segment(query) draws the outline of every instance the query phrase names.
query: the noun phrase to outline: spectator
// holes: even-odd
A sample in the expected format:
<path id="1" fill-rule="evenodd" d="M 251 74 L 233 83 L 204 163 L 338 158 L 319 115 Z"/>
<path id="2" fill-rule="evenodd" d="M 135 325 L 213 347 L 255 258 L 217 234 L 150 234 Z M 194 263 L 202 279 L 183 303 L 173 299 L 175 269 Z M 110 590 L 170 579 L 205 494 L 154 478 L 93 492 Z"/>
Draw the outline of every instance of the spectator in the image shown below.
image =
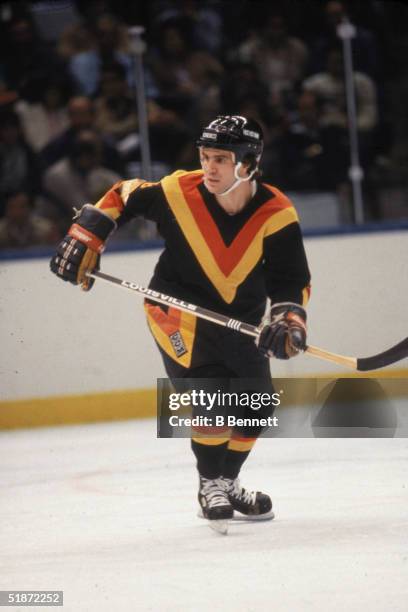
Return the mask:
<path id="1" fill-rule="evenodd" d="M 56 70 L 61 69 L 61 63 L 58 59 L 57 55 L 44 44 L 38 37 L 31 18 L 28 14 L 15 14 L 6 26 L 4 37 L 5 41 L 4 48 L 5 52 L 1 61 L 3 77 L 9 87 L 18 91 L 21 89 L 25 79 L 36 73 L 45 66 L 49 70 L 52 68 Z"/>
<path id="2" fill-rule="evenodd" d="M 346 7 L 344 2 L 337 0 L 329 0 L 325 5 L 326 30 L 312 45 L 309 72 L 313 74 L 321 72 L 325 69 L 330 51 L 339 41 L 337 30 L 338 26 L 345 20 L 350 20 Z M 356 29 L 355 36 L 351 39 L 353 55 L 354 70 L 368 74 L 373 79 L 378 82 L 380 74 L 378 47 L 373 34 L 368 30 L 358 26 Z"/>
<path id="3" fill-rule="evenodd" d="M 194 42 L 195 48 L 204 50 L 216 55 L 220 52 L 223 34 L 223 26 L 221 14 L 221 3 L 207 2 L 200 0 L 178 0 L 178 1 L 168 2 L 166 6 L 156 7 L 157 2 L 151 2 L 151 8 L 159 12 L 156 16 L 156 21 L 166 22 L 170 19 L 176 20 L 191 31 Z"/>
<path id="4" fill-rule="evenodd" d="M 78 23 L 70 24 L 64 29 L 57 43 L 57 52 L 64 62 L 69 63 L 72 58 L 82 53 L 93 51 L 96 47 L 96 43 L 91 32 L 84 23 L 80 22 Z"/>
<path id="5" fill-rule="evenodd" d="M 95 126 L 100 134 L 115 145 L 125 163 L 134 160 L 140 160 L 140 140 L 138 130 L 138 119 L 135 102 L 129 94 L 125 73 L 123 66 L 117 63 L 112 63 L 104 68 L 102 72 L 101 94 L 95 101 Z M 153 100 L 147 100 L 147 109 L 149 133 L 152 157 L 156 161 L 163 162 L 172 166 L 184 155 L 186 145 L 189 141 L 185 126 L 181 120 L 174 111 L 164 109 Z"/>
<path id="6" fill-rule="evenodd" d="M 20 190 L 27 191 L 34 195 L 39 193 L 41 188 L 41 168 L 39 160 L 25 140 L 18 115 L 13 111 L 7 108 L 0 112 L 0 211 L 4 206 L 4 199 L 6 194 L 10 192 L 15 192 Z"/>
<path id="7" fill-rule="evenodd" d="M 73 207 L 80 208 L 85 203 L 94 201 L 107 185 L 112 185 L 123 178 L 101 164 L 101 143 L 97 134 L 89 130 L 84 130 L 77 133 L 68 151 L 68 155 L 49 168 L 44 175 L 44 194 L 49 200 L 51 207 L 48 212 L 57 220 L 61 229 L 65 229 L 72 218 Z"/>
<path id="8" fill-rule="evenodd" d="M 348 149 L 347 142 L 331 139 L 331 132 L 320 125 L 321 102 L 315 93 L 311 91 L 305 91 L 298 97 L 297 112 L 293 115 L 285 133 L 281 137 L 277 146 L 279 152 L 282 183 L 282 188 L 294 190 L 335 190 L 341 182 L 345 180 L 348 166 Z"/>
<path id="9" fill-rule="evenodd" d="M 129 94 L 125 69 L 121 64 L 115 62 L 106 66 L 102 70 L 102 75 L 100 89 L 100 94 L 95 102 L 95 126 L 102 135 L 110 138 L 115 142 L 119 141 L 129 134 L 137 130 L 137 117 L 134 99 Z"/>
<path id="10" fill-rule="evenodd" d="M 189 116 L 191 121 L 195 123 L 195 104 L 200 95 L 205 94 L 208 81 L 221 76 L 223 72 L 223 68 L 221 64 L 216 58 L 206 51 L 195 51 L 192 46 L 191 33 L 180 25 L 176 20 L 170 20 L 162 24 L 158 36 L 158 41 L 155 47 L 151 50 L 149 58 L 149 65 L 158 88 L 158 96 L 157 101 L 161 106 L 176 111 L 179 115 Z"/>
<path id="11" fill-rule="evenodd" d="M 306 79 L 303 84 L 303 89 L 314 93 L 322 100 L 322 105 L 319 123 L 322 128 L 331 128 L 333 141 L 344 142 L 348 136 L 348 121 L 344 75 L 343 56 L 341 48 L 335 47 L 328 54 L 326 71 L 312 76 Z M 356 98 L 357 114 L 356 118 L 363 166 L 368 164 L 373 151 L 374 137 L 378 118 L 378 114 L 375 83 L 368 75 L 358 72 L 354 72 L 354 85 Z"/>
<path id="12" fill-rule="evenodd" d="M 89 98 L 82 96 L 77 96 L 70 99 L 68 105 L 68 114 L 69 126 L 62 134 L 48 144 L 41 152 L 42 158 L 46 167 L 50 166 L 63 158 L 71 147 L 78 133 L 83 129 L 95 129 L 95 118 L 94 103 Z M 106 138 L 102 138 L 102 164 L 106 167 L 119 174 L 124 176 L 124 164 L 114 146 L 108 142 Z"/>
<path id="13" fill-rule="evenodd" d="M 57 137 L 68 128 L 68 116 L 66 107 L 69 95 L 69 84 L 57 77 L 51 75 L 51 78 L 41 77 L 32 82 L 30 88 L 25 88 L 27 94 L 15 104 L 15 109 L 20 118 L 25 137 L 28 143 L 34 151 L 39 152 L 51 141 Z"/>
<path id="14" fill-rule="evenodd" d="M 0 248 L 22 248 L 37 245 L 56 244 L 54 243 L 62 237 L 56 226 L 49 220 L 36 215 L 33 211 L 33 204 L 31 196 L 28 192 L 18 191 L 8 195 L 5 204 L 5 215 L 0 221 Z"/>
<path id="15" fill-rule="evenodd" d="M 282 110 L 289 104 L 295 90 L 296 85 L 303 79 L 308 58 L 308 50 L 302 41 L 297 38 L 289 36 L 285 19 L 281 14 L 274 13 L 269 15 L 262 30 L 251 36 L 241 44 L 238 50 L 238 59 L 245 62 L 250 62 L 258 67 L 260 78 L 269 86 L 269 100 L 272 106 Z"/>
<path id="16" fill-rule="evenodd" d="M 268 108 L 268 98 L 269 92 L 268 87 L 264 81 L 260 78 L 258 69 L 256 65 L 252 63 L 237 61 L 227 64 L 224 78 L 221 85 L 220 97 L 222 106 L 222 112 L 230 112 L 231 108 L 235 109 L 242 99 L 250 97 L 255 98 L 265 107 Z"/>
<path id="17" fill-rule="evenodd" d="M 86 31 L 83 26 L 72 26 L 67 33 L 63 35 L 63 39 L 59 49 L 62 54 L 68 58 L 68 67 L 71 75 L 77 84 L 80 93 L 86 96 L 94 96 L 99 88 L 103 66 L 115 62 L 120 63 L 124 68 L 129 87 L 134 83 L 132 60 L 130 54 L 130 48 L 126 30 L 113 15 L 103 14 L 97 18 L 94 31 Z"/>
<path id="18" fill-rule="evenodd" d="M 175 168 L 180 165 L 184 167 L 190 167 L 190 163 L 195 163 L 195 151 L 191 144 L 191 138 L 187 126 L 175 111 L 164 108 L 156 103 L 154 100 L 149 100 L 147 105 L 149 133 L 152 158 L 156 161 L 164 163 L 170 168 Z"/>

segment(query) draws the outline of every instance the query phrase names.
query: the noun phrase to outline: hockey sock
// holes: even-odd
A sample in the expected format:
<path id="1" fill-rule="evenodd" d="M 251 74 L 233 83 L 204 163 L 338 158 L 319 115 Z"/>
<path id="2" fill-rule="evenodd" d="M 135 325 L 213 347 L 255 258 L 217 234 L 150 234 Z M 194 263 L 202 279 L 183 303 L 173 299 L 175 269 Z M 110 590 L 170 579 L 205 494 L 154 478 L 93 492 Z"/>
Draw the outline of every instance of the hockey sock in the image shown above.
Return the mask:
<path id="1" fill-rule="evenodd" d="M 258 425 L 257 425 L 233 428 L 225 456 L 223 471 L 223 476 L 233 480 L 238 477 L 240 471 L 243 464 L 247 458 L 255 443 L 264 428 Z M 251 412 L 247 411 L 243 416 L 251 418 Z"/>
<path id="2" fill-rule="evenodd" d="M 243 464 L 247 458 L 251 450 L 255 443 L 257 438 L 251 438 L 241 437 L 237 434 L 233 434 L 228 444 L 224 460 L 223 472 L 222 473 L 225 478 L 233 479 L 237 478 Z"/>
<path id="3" fill-rule="evenodd" d="M 224 460 L 228 445 L 228 438 L 192 438 L 191 443 L 192 450 L 197 460 L 197 468 L 200 475 L 209 479 L 214 479 L 220 477 L 223 471 Z"/>

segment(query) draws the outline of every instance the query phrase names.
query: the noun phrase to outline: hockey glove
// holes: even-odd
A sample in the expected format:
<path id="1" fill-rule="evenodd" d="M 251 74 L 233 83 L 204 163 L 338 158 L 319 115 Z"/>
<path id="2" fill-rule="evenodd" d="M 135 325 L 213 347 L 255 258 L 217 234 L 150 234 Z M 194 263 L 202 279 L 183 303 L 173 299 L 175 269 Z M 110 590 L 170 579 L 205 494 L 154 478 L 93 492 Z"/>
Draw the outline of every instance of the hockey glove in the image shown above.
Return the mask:
<path id="1" fill-rule="evenodd" d="M 289 302 L 285 303 L 279 303 L 272 306 L 270 314 L 271 320 L 262 327 L 257 343 L 260 352 L 267 357 L 275 357 L 279 359 L 288 359 L 296 355 L 301 351 L 305 350 L 306 346 L 306 311 L 298 304 Z"/>
<path id="2" fill-rule="evenodd" d="M 82 289 L 87 291 L 92 288 L 94 281 L 85 274 L 99 269 L 100 255 L 105 247 L 105 242 L 111 233 L 116 227 L 115 221 L 92 205 L 86 203 L 74 218 L 75 223 L 70 228 L 67 235 L 58 246 L 56 254 L 52 258 L 50 264 L 51 271 L 59 277 L 76 285 L 80 284 Z"/>

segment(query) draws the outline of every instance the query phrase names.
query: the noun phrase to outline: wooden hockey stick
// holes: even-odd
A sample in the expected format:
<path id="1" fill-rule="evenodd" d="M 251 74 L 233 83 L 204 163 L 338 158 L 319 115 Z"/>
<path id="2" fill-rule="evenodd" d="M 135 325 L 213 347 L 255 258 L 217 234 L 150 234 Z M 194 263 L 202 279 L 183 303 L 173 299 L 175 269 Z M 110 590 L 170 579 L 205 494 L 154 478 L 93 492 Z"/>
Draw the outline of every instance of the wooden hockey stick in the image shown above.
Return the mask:
<path id="1" fill-rule="evenodd" d="M 257 338 L 260 332 L 260 328 L 212 311 L 142 286 L 136 283 L 117 278 L 99 271 L 95 271 L 88 276 L 135 292 L 155 302 L 178 309 L 219 325 L 230 328 L 241 333 Z M 306 346 L 305 353 L 314 357 L 346 366 L 357 371 L 367 371 L 382 368 L 408 357 L 408 337 L 382 353 L 366 358 L 358 358 L 339 355 L 311 345 Z"/>

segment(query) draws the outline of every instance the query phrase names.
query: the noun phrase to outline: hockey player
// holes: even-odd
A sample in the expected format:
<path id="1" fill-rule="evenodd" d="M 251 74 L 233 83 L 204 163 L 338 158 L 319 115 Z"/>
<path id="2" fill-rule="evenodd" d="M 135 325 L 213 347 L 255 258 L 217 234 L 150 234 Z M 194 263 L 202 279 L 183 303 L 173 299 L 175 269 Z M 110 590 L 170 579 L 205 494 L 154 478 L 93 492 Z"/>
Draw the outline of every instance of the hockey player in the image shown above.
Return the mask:
<path id="1" fill-rule="evenodd" d="M 214 379 L 255 378 L 262 381 L 263 389 L 273 392 L 268 356 L 288 360 L 306 347 L 306 314 L 304 307 L 308 299 L 310 277 L 296 211 L 288 198 L 273 186 L 260 182 L 259 164 L 263 149 L 262 129 L 256 121 L 239 116 L 219 116 L 204 128 L 197 142 L 202 169 L 195 171 L 178 171 L 164 178 L 158 183 L 149 183 L 140 179 L 127 180 L 117 183 L 94 205 L 84 205 L 51 261 L 51 270 L 61 278 L 90 290 L 94 281 L 86 274 L 98 268 L 101 254 L 109 234 L 138 214 L 156 222 L 165 244 L 149 286 L 156 290 L 255 325 L 260 324 L 265 311 L 267 297 L 271 299 L 270 318 L 263 325 L 258 342 L 233 330 L 219 327 L 173 308 L 145 303 L 147 321 L 162 356 L 167 374 L 172 379 Z M 253 518 L 271 515 L 272 502 L 268 494 L 250 491 L 242 487 L 238 478 L 242 466 L 261 432 L 261 427 L 241 427 L 214 437 L 193 431 L 192 448 L 196 458 L 199 477 L 199 500 L 204 517 L 212 521 L 224 521 L 232 517 L 234 510 Z M 258 416 L 271 416 L 272 406 L 259 411 Z"/>

